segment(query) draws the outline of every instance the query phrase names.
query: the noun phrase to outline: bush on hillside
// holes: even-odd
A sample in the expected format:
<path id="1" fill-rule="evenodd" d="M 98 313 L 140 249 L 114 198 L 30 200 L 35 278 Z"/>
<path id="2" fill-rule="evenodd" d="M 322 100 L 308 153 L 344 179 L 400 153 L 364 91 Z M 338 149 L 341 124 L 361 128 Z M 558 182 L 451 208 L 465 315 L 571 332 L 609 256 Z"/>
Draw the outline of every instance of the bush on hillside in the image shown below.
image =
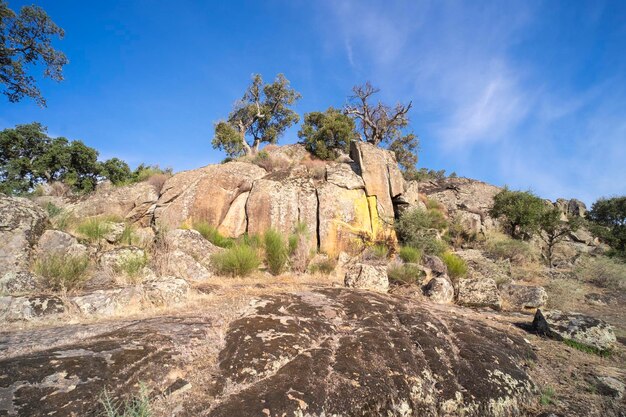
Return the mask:
<path id="1" fill-rule="evenodd" d="M 272 229 L 268 229 L 264 235 L 264 242 L 267 265 L 270 272 L 274 275 L 279 275 L 284 269 L 288 259 L 288 248 L 282 235 L 278 232 Z"/>
<path id="2" fill-rule="evenodd" d="M 467 275 L 468 268 L 466 262 L 461 258 L 455 254 L 451 252 L 446 252 L 440 255 L 441 260 L 446 264 L 448 272 L 449 277 L 454 280 L 461 278 Z"/>
<path id="3" fill-rule="evenodd" d="M 256 250 L 248 245 L 242 244 L 238 244 L 229 248 L 222 252 L 212 255 L 211 259 L 214 266 L 217 270 L 219 274 L 227 276 L 236 276 L 243 277 L 248 275 L 254 271 L 259 267 L 260 261 Z"/>
<path id="4" fill-rule="evenodd" d="M 447 222 L 442 213 L 438 210 L 423 210 L 418 208 L 404 213 L 396 223 L 396 232 L 400 241 L 405 245 L 421 250 L 425 254 L 439 254 L 447 249 L 447 245 L 439 237 L 440 233 L 447 227 Z"/>
<path id="5" fill-rule="evenodd" d="M 614 289 L 622 289 L 626 290 L 626 264 L 617 258 L 611 258 L 603 256 L 592 258 L 587 258 L 576 267 L 574 271 L 575 276 L 582 281 L 592 283 L 598 287 Z"/>
<path id="6" fill-rule="evenodd" d="M 355 125 L 354 120 L 340 111 L 331 107 L 324 112 L 313 112 L 305 114 L 303 126 L 298 133 L 298 137 L 303 140 L 306 149 L 317 157 L 323 160 L 333 160 L 338 157 L 340 153 L 349 153 L 349 148 L 351 140 L 358 140 L 358 136 L 355 130 Z"/>
<path id="7" fill-rule="evenodd" d="M 421 250 L 408 246 L 404 246 L 400 248 L 398 253 L 399 257 L 406 263 L 419 263 L 421 259 L 422 255 Z"/>
<path id="8" fill-rule="evenodd" d="M 533 262 L 535 258 L 534 252 L 531 246 L 528 242 L 513 239 L 505 235 L 496 233 L 488 234 L 484 247 L 486 254 L 493 258 L 502 260 L 507 259 L 513 263 L 518 265 L 522 265 Z"/>
<path id="9" fill-rule="evenodd" d="M 86 256 L 54 255 L 50 255 L 39 259 L 35 262 L 34 267 L 35 273 L 43 277 L 46 287 L 55 291 L 64 290 L 68 291 L 80 288 L 88 278 L 89 260 L 90 259 Z"/>
<path id="10" fill-rule="evenodd" d="M 547 209 L 550 208 L 545 202 L 530 191 L 512 191 L 507 188 L 505 188 L 494 196 L 494 202 L 489 215 L 499 220 L 508 234 L 515 239 L 528 240 L 540 230 L 541 222 Z"/>
<path id="11" fill-rule="evenodd" d="M 417 266 L 410 264 L 403 264 L 399 265 L 392 265 L 388 267 L 387 272 L 388 279 L 392 283 L 401 285 L 406 284 L 414 284 L 418 283 L 422 276 L 422 272 Z"/>
<path id="12" fill-rule="evenodd" d="M 223 236 L 219 232 L 215 227 L 211 226 L 208 222 L 204 221 L 193 221 L 192 228 L 197 231 L 206 239 L 213 244 L 219 247 L 226 248 L 233 246 L 235 240 Z"/>

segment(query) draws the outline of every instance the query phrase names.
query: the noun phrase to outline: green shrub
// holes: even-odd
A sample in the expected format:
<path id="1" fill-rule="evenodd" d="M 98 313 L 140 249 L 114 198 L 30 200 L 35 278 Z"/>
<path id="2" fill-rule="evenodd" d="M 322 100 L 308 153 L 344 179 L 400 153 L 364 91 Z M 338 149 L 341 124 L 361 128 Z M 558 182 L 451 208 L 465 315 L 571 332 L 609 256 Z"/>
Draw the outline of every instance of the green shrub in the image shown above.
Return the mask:
<path id="1" fill-rule="evenodd" d="M 336 266 L 336 260 L 328 258 L 330 259 L 325 259 L 309 266 L 309 273 L 316 273 L 318 272 L 327 275 L 333 272 Z"/>
<path id="2" fill-rule="evenodd" d="M 551 387 L 547 387 L 543 390 L 542 391 L 540 401 L 541 405 L 547 406 L 553 403 L 553 398 L 555 394 L 555 390 Z"/>
<path id="3" fill-rule="evenodd" d="M 132 226 L 128 225 L 126 225 L 120 238 L 119 243 L 127 245 L 132 246 L 135 239 L 134 231 Z"/>
<path id="4" fill-rule="evenodd" d="M 278 275 L 283 271 L 288 259 L 288 250 L 283 237 L 280 233 L 272 229 L 268 229 L 264 235 L 264 240 L 266 259 L 269 271 L 274 275 Z"/>
<path id="5" fill-rule="evenodd" d="M 204 221 L 200 221 L 196 222 L 193 222 L 192 228 L 197 231 L 206 239 L 215 245 L 224 248 L 228 248 L 233 246 L 235 240 L 223 236 L 219 232 L 215 227 L 211 226 L 208 222 Z"/>
<path id="6" fill-rule="evenodd" d="M 448 271 L 448 275 L 453 279 L 457 279 L 463 277 L 467 274 L 467 265 L 465 261 L 461 258 L 451 252 L 446 252 L 440 255 L 442 261 L 446 264 Z"/>
<path id="7" fill-rule="evenodd" d="M 97 243 L 101 241 L 106 234 L 110 232 L 111 228 L 110 224 L 102 218 L 92 218 L 84 221 L 78 225 L 77 230 L 83 236 L 92 243 Z"/>
<path id="8" fill-rule="evenodd" d="M 85 256 L 55 255 L 50 255 L 37 260 L 34 265 L 34 272 L 44 278 L 46 286 L 53 290 L 73 290 L 81 287 L 88 277 L 89 262 L 89 258 Z"/>
<path id="9" fill-rule="evenodd" d="M 534 260 L 534 253 L 529 243 L 519 240 L 515 240 L 503 235 L 493 234 L 489 236 L 485 246 L 485 251 L 490 257 L 498 259 L 507 259 L 516 264 L 521 265 L 529 263 Z"/>
<path id="10" fill-rule="evenodd" d="M 246 276 L 258 268 L 260 261 L 256 250 L 248 245 L 241 244 L 237 244 L 220 253 L 214 254 L 211 259 L 218 272 L 223 275 L 236 276 Z"/>
<path id="11" fill-rule="evenodd" d="M 351 141 L 359 138 L 355 130 L 355 124 L 353 119 L 346 115 L 340 110 L 331 107 L 324 112 L 313 112 L 305 114 L 303 126 L 298 133 L 298 137 L 303 140 L 306 149 L 318 158 L 325 160 L 331 160 L 337 158 L 341 151 L 348 154 Z"/>
<path id="12" fill-rule="evenodd" d="M 53 203 L 52 202 L 48 202 L 45 207 L 48 215 L 51 218 L 55 217 L 62 213 L 63 209 L 57 206 Z"/>
<path id="13" fill-rule="evenodd" d="M 374 244 L 366 249 L 361 257 L 365 260 L 373 260 L 377 261 L 378 260 L 382 261 L 388 258 L 390 250 L 386 245 L 382 244 Z"/>
<path id="14" fill-rule="evenodd" d="M 597 286 L 604 288 L 619 289 L 626 289 L 626 263 L 623 262 L 616 258 L 610 258 L 601 256 L 594 258 L 587 258 L 576 267 L 574 271 L 576 277 L 580 280 L 592 283 Z"/>
<path id="15" fill-rule="evenodd" d="M 429 198 L 428 198 L 425 204 L 428 211 L 429 210 L 439 210 L 441 206 L 439 202 L 433 199 Z"/>
<path id="16" fill-rule="evenodd" d="M 400 248 L 398 255 L 404 262 L 409 263 L 417 263 L 421 260 L 422 254 L 420 250 L 409 246 L 404 246 Z"/>
<path id="17" fill-rule="evenodd" d="M 140 276 L 143 269 L 147 264 L 147 256 L 140 254 L 130 254 L 123 257 L 118 263 L 115 268 L 116 272 L 125 274 L 132 282 L 136 282 Z"/>
<path id="18" fill-rule="evenodd" d="M 397 284 L 416 284 L 420 280 L 422 275 L 422 271 L 415 265 L 407 264 L 400 265 L 393 265 L 388 268 L 387 273 L 390 282 Z"/>
<path id="19" fill-rule="evenodd" d="M 438 238 L 439 233 L 443 231 L 447 226 L 447 222 L 442 213 L 438 210 L 429 210 L 415 209 L 404 213 L 396 223 L 395 227 L 399 239 L 404 245 L 413 247 L 420 250 L 426 254 L 439 254 L 446 250 L 447 246 L 445 242 Z"/>
<path id="20" fill-rule="evenodd" d="M 504 189 L 494 196 L 494 202 L 489 214 L 494 218 L 499 219 L 504 228 L 509 235 L 515 239 L 527 240 L 539 231 L 541 220 L 548 208 L 544 201 L 529 191 L 512 191 L 505 187 Z"/>
<path id="21" fill-rule="evenodd" d="M 141 383 L 139 393 L 135 395 L 123 402 L 115 401 L 106 389 L 105 389 L 100 397 L 99 401 L 103 409 L 103 417 L 151 417 L 153 414 L 150 403 L 149 392 L 146 386 Z"/>
<path id="22" fill-rule="evenodd" d="M 260 236 L 255 234 L 254 235 L 250 235 L 246 233 L 245 233 L 236 240 L 236 243 L 246 245 L 251 247 L 255 249 L 259 249 L 262 248 L 263 244 L 262 240 Z"/>
<path id="23" fill-rule="evenodd" d="M 603 357 L 607 357 L 611 356 L 613 352 L 610 350 L 606 350 L 600 349 L 596 347 L 584 344 L 571 339 L 565 339 L 563 341 L 566 345 L 583 352 L 596 355 Z"/>

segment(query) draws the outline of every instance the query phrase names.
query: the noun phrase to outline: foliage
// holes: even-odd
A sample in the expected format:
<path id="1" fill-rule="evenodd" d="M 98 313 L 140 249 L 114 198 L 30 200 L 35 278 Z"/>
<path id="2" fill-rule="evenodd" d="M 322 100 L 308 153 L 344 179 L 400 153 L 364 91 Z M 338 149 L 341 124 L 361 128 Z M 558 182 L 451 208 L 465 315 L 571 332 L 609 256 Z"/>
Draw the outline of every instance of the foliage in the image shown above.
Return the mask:
<path id="1" fill-rule="evenodd" d="M 602 288 L 621 289 L 626 289 L 626 263 L 616 258 L 601 257 L 588 258 L 579 263 L 574 271 L 575 276 L 580 280 L 592 283 Z"/>
<path id="2" fill-rule="evenodd" d="M 522 265 L 531 262 L 533 259 L 533 251 L 529 243 L 522 241 L 512 239 L 506 235 L 493 233 L 487 236 L 487 239 L 484 250 L 490 257 L 498 259 L 509 259 L 513 264 Z"/>
<path id="3" fill-rule="evenodd" d="M 122 257 L 115 267 L 115 271 L 118 273 L 123 273 L 134 282 L 136 282 L 140 275 L 143 269 L 147 264 L 147 257 L 143 254 L 133 253 Z"/>
<path id="4" fill-rule="evenodd" d="M 549 267 L 553 267 L 553 255 L 555 245 L 563 240 L 571 233 L 576 231 L 581 225 L 582 218 L 576 217 L 570 217 L 564 221 L 561 218 L 562 212 L 557 208 L 553 208 L 551 209 L 546 209 L 540 219 L 540 223 L 539 225 L 541 232 L 540 236 L 545 243 L 544 255 Z"/>
<path id="5" fill-rule="evenodd" d="M 127 163 L 117 158 L 112 158 L 101 164 L 101 169 L 100 174 L 110 180 L 114 184 L 120 184 L 128 180 L 132 176 L 130 168 Z"/>
<path id="6" fill-rule="evenodd" d="M 445 235 L 445 238 L 448 243 L 455 248 L 459 248 L 465 243 L 476 241 L 478 237 L 476 233 L 467 230 L 463 225 L 458 217 L 455 217 L 449 224 L 448 228 Z"/>
<path id="7" fill-rule="evenodd" d="M 410 264 L 404 264 L 400 265 L 392 265 L 388 267 L 387 274 L 390 282 L 398 284 L 414 284 L 418 282 L 421 277 L 422 272 L 417 266 Z"/>
<path id="8" fill-rule="evenodd" d="M 110 224 L 105 220 L 101 218 L 91 218 L 86 220 L 79 224 L 77 228 L 77 232 L 79 233 L 92 243 L 99 243 L 103 239 L 106 234 L 110 232 L 111 228 Z"/>
<path id="9" fill-rule="evenodd" d="M 333 272 L 336 266 L 336 262 L 334 259 L 328 258 L 315 263 L 309 266 L 309 272 L 313 274 L 314 273 L 321 273 L 327 275 Z"/>
<path id="10" fill-rule="evenodd" d="M 438 210 L 423 210 L 418 208 L 413 210 L 404 212 L 400 218 L 396 223 L 395 228 L 399 239 L 404 245 L 413 247 L 420 250 L 426 254 L 438 254 L 446 250 L 446 244 L 438 238 L 438 234 L 446 228 L 447 222 L 442 213 Z"/>
<path id="11" fill-rule="evenodd" d="M 541 405 L 547 406 L 553 403 L 553 398 L 555 394 L 555 390 L 551 387 L 546 387 L 546 388 L 542 390 L 540 401 Z"/>
<path id="12" fill-rule="evenodd" d="M 362 254 L 362 258 L 365 260 L 381 261 L 387 259 L 390 253 L 389 247 L 383 244 L 377 243 L 365 249 L 364 253 Z"/>
<path id="13" fill-rule="evenodd" d="M 282 73 L 278 75 L 272 84 L 264 84 L 261 76 L 256 74 L 240 101 L 236 103 L 227 120 L 218 122 L 215 127 L 215 135 L 212 142 L 214 148 L 224 150 L 229 157 L 256 154 L 261 143 L 276 143 L 285 130 L 299 121 L 299 116 L 290 107 L 302 96 L 289 86 L 289 82 Z"/>
<path id="14" fill-rule="evenodd" d="M 52 202 L 48 202 L 45 207 L 48 215 L 51 218 L 55 217 L 59 215 L 63 212 L 63 209 L 57 206 L 53 203 Z"/>
<path id="15" fill-rule="evenodd" d="M 325 160 L 332 160 L 338 157 L 340 152 L 349 153 L 349 148 L 351 140 L 357 140 L 358 136 L 355 131 L 355 124 L 352 118 L 349 117 L 333 107 L 329 107 L 325 112 L 313 112 L 305 114 L 304 123 L 297 136 L 303 141 L 306 149 L 319 158 Z"/>
<path id="16" fill-rule="evenodd" d="M 591 232 L 610 246 L 616 255 L 620 256 L 626 259 L 626 196 L 609 198 L 602 198 L 593 203 L 592 207 L 587 216 L 592 223 Z"/>
<path id="17" fill-rule="evenodd" d="M 272 229 L 268 229 L 264 234 L 264 242 L 266 258 L 269 271 L 274 275 L 278 275 L 283 271 L 288 259 L 288 249 L 283 237 L 280 233 Z"/>
<path id="18" fill-rule="evenodd" d="M 88 277 L 89 262 L 89 258 L 85 256 L 55 255 L 50 255 L 36 260 L 34 267 L 35 273 L 43 277 L 47 287 L 53 290 L 71 290 L 80 288 Z"/>
<path id="19" fill-rule="evenodd" d="M 146 386 L 141 383 L 140 389 L 138 394 L 133 396 L 124 402 L 119 402 L 114 400 L 109 392 L 105 389 L 100 397 L 99 401 L 104 411 L 104 417 L 151 417 L 153 414 L 150 403 L 149 392 Z"/>
<path id="20" fill-rule="evenodd" d="M 409 134 L 397 136 L 389 145 L 389 150 L 394 152 L 397 162 L 402 172 L 405 173 L 410 172 L 415 170 L 415 166 L 418 161 L 417 152 L 419 148 L 419 140 L 416 135 L 409 133 Z"/>
<path id="21" fill-rule="evenodd" d="M 412 180 L 420 181 L 437 180 L 448 178 L 456 178 L 457 174 L 454 172 L 446 176 L 446 172 L 444 169 L 440 170 L 436 170 L 425 168 L 419 168 L 421 169 L 405 170 L 404 172 L 404 176 L 407 181 Z"/>
<path id="22" fill-rule="evenodd" d="M 225 237 L 219 233 L 217 229 L 205 221 L 198 221 L 193 223 L 192 228 L 197 231 L 206 239 L 210 242 L 215 245 L 223 248 L 227 248 L 232 247 L 234 243 L 233 239 Z"/>
<path id="23" fill-rule="evenodd" d="M 603 357 L 610 357 L 613 352 L 607 349 L 606 350 L 600 349 L 596 347 L 584 344 L 571 339 L 565 339 L 563 341 L 566 345 L 583 352 L 596 355 Z"/>
<path id="24" fill-rule="evenodd" d="M 293 232 L 288 239 L 288 249 L 290 260 L 291 269 L 295 272 L 303 272 L 306 270 L 309 259 L 310 251 L 310 242 L 308 229 L 306 224 L 302 222 L 298 222 L 295 227 Z"/>
<path id="25" fill-rule="evenodd" d="M 468 268 L 466 262 L 461 258 L 455 254 L 451 252 L 445 252 L 440 255 L 441 260 L 446 264 L 448 270 L 448 274 L 451 279 L 457 279 L 466 276 Z"/>
<path id="26" fill-rule="evenodd" d="M 237 244 L 222 252 L 211 255 L 212 263 L 220 274 L 232 276 L 246 276 L 258 268 L 260 261 L 256 250 L 250 246 L 243 244 Z"/>
<path id="27" fill-rule="evenodd" d="M 406 263 L 417 263 L 421 260 L 422 254 L 420 250 L 409 246 L 402 246 L 398 253 L 399 257 Z"/>
<path id="28" fill-rule="evenodd" d="M 516 239 L 527 240 L 540 230 L 541 221 L 547 208 L 546 202 L 529 191 L 511 191 L 507 188 L 505 188 L 494 196 L 494 202 L 489 214 L 495 218 L 501 220 L 506 232 Z"/>
<path id="29" fill-rule="evenodd" d="M 119 244 L 124 244 L 130 246 L 132 246 L 135 239 L 135 236 L 133 228 L 131 225 L 126 225 L 119 240 Z"/>
<path id="30" fill-rule="evenodd" d="M 43 76 L 56 81 L 63 81 L 62 69 L 68 62 L 66 56 L 52 47 L 52 39 L 56 37 L 63 38 L 65 32 L 54 23 L 42 8 L 34 5 L 22 7 L 18 14 L 9 8 L 5 1 L 0 0 L 0 82 L 3 86 L 2 93 L 7 96 L 10 102 L 17 102 L 26 96 L 34 99 L 40 106 L 44 107 L 46 102 L 36 85 L 35 78 L 28 73 L 29 67 L 33 67 L 39 64 L 44 66 Z"/>

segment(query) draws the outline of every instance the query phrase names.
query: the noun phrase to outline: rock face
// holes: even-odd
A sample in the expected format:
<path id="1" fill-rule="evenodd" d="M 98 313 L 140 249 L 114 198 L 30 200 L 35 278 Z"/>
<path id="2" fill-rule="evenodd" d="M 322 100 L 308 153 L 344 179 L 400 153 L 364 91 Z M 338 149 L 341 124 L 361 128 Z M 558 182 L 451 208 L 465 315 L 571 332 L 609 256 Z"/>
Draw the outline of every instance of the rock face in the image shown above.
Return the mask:
<path id="1" fill-rule="evenodd" d="M 585 203 L 579 200 L 575 199 L 565 200 L 567 199 L 558 198 L 554 204 L 554 206 L 560 210 L 562 214 L 568 216 L 585 217 L 587 209 Z"/>
<path id="2" fill-rule="evenodd" d="M 10 272 L 19 272 L 28 271 L 31 261 L 32 250 L 49 223 L 46 213 L 34 203 L 25 198 L 9 197 L 0 193 L 0 276 Z"/>
<path id="3" fill-rule="evenodd" d="M 441 276 L 437 276 L 433 278 L 424 286 L 423 290 L 424 294 L 433 302 L 440 304 L 446 304 L 451 303 L 454 299 L 454 288 L 450 280 L 447 276 L 443 275 Z"/>
<path id="4" fill-rule="evenodd" d="M 0 297 L 0 321 L 11 321 L 30 320 L 47 317 L 48 318 L 58 316 L 66 311 L 65 305 L 60 297 L 56 296 L 52 296 L 42 295 L 43 296 L 4 297 Z"/>
<path id="5" fill-rule="evenodd" d="M 439 180 L 434 180 L 420 183 L 419 188 L 420 192 L 441 203 L 446 209 L 451 217 L 458 219 L 465 229 L 471 232 L 478 233 L 482 233 L 493 230 L 497 227 L 496 221 L 490 217 L 488 213 L 493 203 L 493 198 L 497 193 L 501 191 L 501 188 L 482 182 L 466 178 L 446 178 Z"/>
<path id="6" fill-rule="evenodd" d="M 502 300 L 499 294 L 497 286 L 493 279 L 486 278 L 482 279 L 462 279 L 458 281 L 457 296 L 457 304 L 470 307 L 488 307 L 496 310 L 500 310 L 502 306 Z"/>
<path id="7" fill-rule="evenodd" d="M 39 239 L 36 251 L 38 257 L 55 256 L 82 256 L 87 255 L 87 247 L 79 243 L 76 238 L 65 232 L 57 230 L 46 230 Z"/>
<path id="8" fill-rule="evenodd" d="M 38 285 L 38 278 L 33 274 L 29 272 L 8 272 L 3 275 L 5 276 L 0 276 L 0 293 L 5 293 L 12 294 L 30 292 L 37 289 Z"/>
<path id="9" fill-rule="evenodd" d="M 539 308 L 545 305 L 548 299 L 547 293 L 543 287 L 537 286 L 506 284 L 500 287 L 500 292 L 504 300 L 508 302 L 510 305 L 519 309 L 534 309 Z"/>
<path id="10" fill-rule="evenodd" d="M 600 350 L 610 350 L 615 344 L 617 339 L 611 326 L 599 319 L 581 314 L 577 313 L 566 313 L 556 310 L 544 312 L 544 316 L 552 331 L 564 338 L 573 340 L 582 344 L 596 348 Z"/>
<path id="11" fill-rule="evenodd" d="M 346 273 L 344 282 L 346 287 L 372 290 L 382 292 L 387 292 L 389 287 L 389 282 L 387 274 L 387 267 L 383 265 L 373 265 L 358 263 L 351 266 Z"/>
<path id="12" fill-rule="evenodd" d="M 532 385 L 522 366 L 524 360 L 535 356 L 521 337 L 504 334 L 475 321 L 471 323 L 456 314 L 440 314 L 407 299 L 350 290 L 328 289 L 294 295 L 278 295 L 259 300 L 245 316 L 232 323 L 220 356 L 218 383 L 221 392 L 205 415 L 211 417 L 245 415 L 298 416 L 411 416 L 415 415 L 516 416 L 531 393 Z"/>

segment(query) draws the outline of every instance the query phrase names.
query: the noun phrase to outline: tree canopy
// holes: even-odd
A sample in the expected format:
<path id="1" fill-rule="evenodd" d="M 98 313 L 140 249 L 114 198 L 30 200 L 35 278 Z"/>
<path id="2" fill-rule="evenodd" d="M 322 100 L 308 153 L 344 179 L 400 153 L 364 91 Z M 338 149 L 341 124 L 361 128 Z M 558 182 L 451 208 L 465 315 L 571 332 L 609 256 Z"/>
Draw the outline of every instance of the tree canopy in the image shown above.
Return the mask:
<path id="1" fill-rule="evenodd" d="M 591 210 L 588 212 L 587 217 L 592 223 L 592 232 L 610 246 L 612 247 L 616 254 L 626 259 L 626 196 L 618 196 L 620 197 L 602 198 L 593 203 Z"/>
<path id="2" fill-rule="evenodd" d="M 299 115 L 290 108 L 302 96 L 292 88 L 283 74 L 278 74 L 273 83 L 264 84 L 261 76 L 257 74 L 253 76 L 252 82 L 245 92 L 241 100 L 237 102 L 226 120 L 218 122 L 215 127 L 215 135 L 212 142 L 214 148 L 224 150 L 229 157 L 256 154 L 261 143 L 275 143 L 285 130 L 299 121 Z"/>
<path id="3" fill-rule="evenodd" d="M 61 52 L 54 49 L 52 45 L 52 39 L 57 36 L 63 39 L 64 31 L 53 22 L 43 9 L 37 6 L 23 6 L 18 14 L 10 9 L 5 1 L 0 0 L 0 82 L 2 86 L 2 93 L 7 96 L 10 102 L 17 102 L 26 97 L 32 98 L 41 106 L 45 106 L 46 102 L 36 84 L 35 78 L 28 73 L 32 67 L 38 64 L 44 64 L 43 75 L 57 81 L 63 80 L 62 69 L 68 62 L 67 57 Z"/>
<path id="4" fill-rule="evenodd" d="M 313 112 L 305 114 L 303 126 L 298 133 L 299 138 L 303 140 L 306 149 L 321 159 L 330 160 L 338 157 L 339 152 L 349 153 L 350 141 L 358 139 L 353 119 L 344 114 L 338 110 L 331 107 L 324 112 Z"/>
<path id="5" fill-rule="evenodd" d="M 545 202 L 530 191 L 511 191 L 507 187 L 494 196 L 494 202 L 490 212 L 491 216 L 500 220 L 505 229 L 513 238 L 527 240 L 539 231 L 541 220 L 547 206 Z"/>

